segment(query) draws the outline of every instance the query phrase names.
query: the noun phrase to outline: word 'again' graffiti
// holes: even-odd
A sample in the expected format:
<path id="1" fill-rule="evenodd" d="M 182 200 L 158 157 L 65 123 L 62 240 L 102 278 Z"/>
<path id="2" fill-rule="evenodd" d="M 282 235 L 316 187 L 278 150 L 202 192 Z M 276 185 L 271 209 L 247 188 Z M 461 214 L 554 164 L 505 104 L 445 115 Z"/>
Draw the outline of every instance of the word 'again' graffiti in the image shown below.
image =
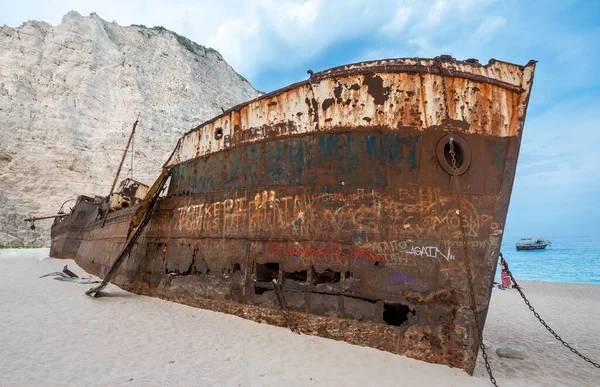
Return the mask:
<path id="1" fill-rule="evenodd" d="M 436 247 L 428 246 L 423 246 L 421 247 L 417 246 L 413 246 L 410 250 L 405 253 L 416 256 L 423 256 L 432 258 L 436 258 L 440 257 L 446 259 L 447 261 L 454 260 L 455 256 L 451 254 L 450 247 L 448 249 L 447 253 L 445 254 Z"/>

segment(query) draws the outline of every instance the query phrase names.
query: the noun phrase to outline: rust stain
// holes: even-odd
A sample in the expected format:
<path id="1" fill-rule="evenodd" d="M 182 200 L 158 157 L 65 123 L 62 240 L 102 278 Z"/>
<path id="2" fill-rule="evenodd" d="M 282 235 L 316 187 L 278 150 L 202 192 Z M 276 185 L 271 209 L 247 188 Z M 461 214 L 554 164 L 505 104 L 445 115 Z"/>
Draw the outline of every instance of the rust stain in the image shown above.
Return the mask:
<path id="1" fill-rule="evenodd" d="M 332 98 L 327 98 L 329 99 L 325 99 L 322 103 L 322 110 L 325 111 L 336 101 Z"/>
<path id="2" fill-rule="evenodd" d="M 303 82 L 270 94 L 235 108 L 186 134 L 165 166 L 172 166 L 188 160 L 266 138 L 265 126 L 286 126 L 290 116 L 294 117 L 295 134 L 335 130 L 341 127 L 349 129 L 364 125 L 367 121 L 362 118 L 369 117 L 368 127 L 392 131 L 405 127 L 411 127 L 422 131 L 443 127 L 448 114 L 453 122 L 462 121 L 470 134 L 482 134 L 506 137 L 516 135 L 521 129 L 524 117 L 524 104 L 522 96 L 528 94 L 531 84 L 533 62 L 524 67 L 493 60 L 485 66 L 475 62 L 460 62 L 446 58 L 442 62 L 442 73 L 434 60 L 424 59 L 417 60 L 407 59 L 369 62 L 358 65 L 350 65 L 314 74 L 310 83 Z M 447 102 L 449 112 L 444 109 L 441 75 L 445 76 L 448 91 Z M 215 141 L 215 129 L 222 126 L 225 140 Z M 277 134 L 278 139 L 292 134 L 287 131 Z"/>
<path id="3" fill-rule="evenodd" d="M 367 88 L 367 93 L 373 97 L 373 102 L 377 105 L 383 105 L 388 99 L 391 87 L 383 87 L 383 80 L 380 75 L 370 74 L 366 74 L 363 79 L 363 83 Z"/>

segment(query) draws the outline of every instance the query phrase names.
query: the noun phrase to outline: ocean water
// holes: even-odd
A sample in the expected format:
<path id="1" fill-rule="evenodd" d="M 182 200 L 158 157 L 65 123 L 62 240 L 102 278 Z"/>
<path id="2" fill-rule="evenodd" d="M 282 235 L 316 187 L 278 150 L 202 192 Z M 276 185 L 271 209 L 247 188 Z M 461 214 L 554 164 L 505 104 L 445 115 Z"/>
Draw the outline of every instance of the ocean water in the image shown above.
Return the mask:
<path id="1" fill-rule="evenodd" d="M 517 251 L 515 245 L 520 238 L 503 237 L 502 252 L 517 283 L 520 279 L 527 280 L 534 280 L 554 282 L 596 284 L 600 285 L 600 237 L 547 237 L 543 238 L 551 241 L 552 245 L 543 250 Z M 500 279 L 500 268 L 499 264 L 496 277 Z"/>

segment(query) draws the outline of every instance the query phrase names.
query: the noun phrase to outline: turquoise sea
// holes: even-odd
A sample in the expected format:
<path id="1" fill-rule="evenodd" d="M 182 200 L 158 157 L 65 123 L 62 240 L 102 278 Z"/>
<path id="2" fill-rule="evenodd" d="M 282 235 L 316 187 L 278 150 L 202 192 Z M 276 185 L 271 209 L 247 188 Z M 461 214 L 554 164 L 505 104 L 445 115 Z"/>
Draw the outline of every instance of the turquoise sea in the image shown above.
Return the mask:
<path id="1" fill-rule="evenodd" d="M 518 283 L 519 279 L 558 282 L 594 284 L 600 284 L 600 237 L 543 237 L 552 242 L 551 246 L 543 250 L 517 251 L 514 244 L 521 238 L 511 238 L 504 236 L 502 246 L 502 251 L 511 271 Z M 498 265 L 497 278 L 500 278 L 500 269 Z"/>

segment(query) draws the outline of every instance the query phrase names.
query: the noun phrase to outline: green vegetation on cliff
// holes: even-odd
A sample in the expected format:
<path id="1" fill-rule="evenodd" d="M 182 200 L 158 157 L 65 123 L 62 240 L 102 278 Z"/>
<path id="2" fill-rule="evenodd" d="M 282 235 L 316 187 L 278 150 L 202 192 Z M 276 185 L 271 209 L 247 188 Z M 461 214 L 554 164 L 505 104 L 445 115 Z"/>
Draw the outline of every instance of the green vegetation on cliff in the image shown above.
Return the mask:
<path id="1" fill-rule="evenodd" d="M 168 32 L 172 34 L 176 39 L 180 45 L 193 54 L 206 56 L 208 52 L 215 54 L 218 60 L 224 61 L 222 55 L 216 50 L 212 48 L 201 45 L 191 40 L 184 36 L 180 35 L 173 31 L 169 30 L 162 26 L 148 27 L 142 24 L 132 24 L 131 27 L 136 27 L 148 31 L 155 31 L 159 33 L 163 33 Z M 245 82 L 250 83 L 247 79 L 240 74 L 236 72 L 236 73 L 241 80 Z M 148 33 L 147 36 L 149 38 L 152 36 Z M 142 30 L 139 32 L 143 34 Z"/>
<path id="2" fill-rule="evenodd" d="M 161 33 L 168 32 L 174 35 L 177 41 L 185 48 L 192 53 L 197 54 L 204 54 L 211 52 L 217 54 L 220 60 L 223 60 L 222 57 L 218 51 L 212 48 L 203 46 L 189 39 L 184 36 L 180 35 L 173 31 L 169 30 L 162 26 L 155 26 L 150 28 L 142 24 L 133 24 L 130 26 Z"/>

